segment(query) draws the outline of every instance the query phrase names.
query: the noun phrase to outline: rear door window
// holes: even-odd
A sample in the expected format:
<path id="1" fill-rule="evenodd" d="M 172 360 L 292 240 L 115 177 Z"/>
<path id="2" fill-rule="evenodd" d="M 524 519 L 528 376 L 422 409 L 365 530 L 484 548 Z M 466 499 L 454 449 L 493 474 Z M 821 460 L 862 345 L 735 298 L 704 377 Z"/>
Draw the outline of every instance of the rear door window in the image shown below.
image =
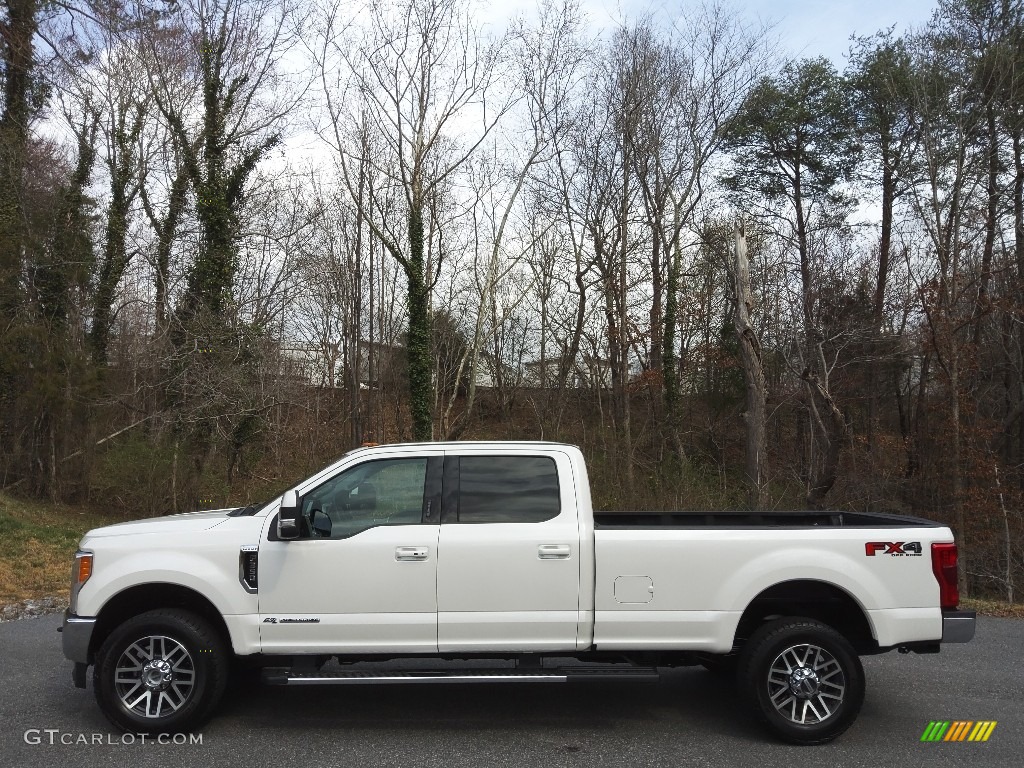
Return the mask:
<path id="1" fill-rule="evenodd" d="M 556 518 L 560 511 L 560 498 L 558 476 L 554 460 L 549 457 L 509 456 L 460 456 L 458 523 L 538 523 Z"/>

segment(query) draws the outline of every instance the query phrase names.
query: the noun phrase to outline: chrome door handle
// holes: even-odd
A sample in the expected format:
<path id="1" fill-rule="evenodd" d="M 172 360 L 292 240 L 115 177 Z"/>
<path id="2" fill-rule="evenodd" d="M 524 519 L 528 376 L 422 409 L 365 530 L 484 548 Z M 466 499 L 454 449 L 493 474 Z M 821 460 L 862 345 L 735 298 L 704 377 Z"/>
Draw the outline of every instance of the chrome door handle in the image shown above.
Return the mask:
<path id="1" fill-rule="evenodd" d="M 569 559 L 571 552 L 570 545 L 566 544 L 543 544 L 538 546 L 538 559 Z"/>
<path id="2" fill-rule="evenodd" d="M 427 560 L 429 553 L 429 548 L 425 547 L 397 547 L 395 553 L 395 559 L 398 561 L 422 561 Z"/>

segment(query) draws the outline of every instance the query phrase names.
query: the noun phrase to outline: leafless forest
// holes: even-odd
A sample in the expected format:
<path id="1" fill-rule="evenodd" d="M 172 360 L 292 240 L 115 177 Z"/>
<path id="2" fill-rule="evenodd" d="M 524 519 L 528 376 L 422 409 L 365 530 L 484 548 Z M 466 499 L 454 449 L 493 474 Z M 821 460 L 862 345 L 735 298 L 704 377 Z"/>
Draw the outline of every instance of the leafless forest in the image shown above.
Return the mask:
<path id="1" fill-rule="evenodd" d="M 736 7 L 679 2 L 677 10 L 597 29 L 571 0 L 543 0 L 524 18 L 496 20 L 461 0 L 5 0 L 0 16 L 0 485 L 5 491 L 120 508 L 134 516 L 258 501 L 362 442 L 487 438 L 564 440 L 581 445 L 589 459 L 596 503 L 605 508 L 834 508 L 913 514 L 947 521 L 958 533 L 968 589 L 1011 600 L 1024 572 L 1024 15 L 1021 0 L 939 0 L 931 22 L 911 31 L 852 38 L 845 61 L 788 58 L 771 32 Z"/>

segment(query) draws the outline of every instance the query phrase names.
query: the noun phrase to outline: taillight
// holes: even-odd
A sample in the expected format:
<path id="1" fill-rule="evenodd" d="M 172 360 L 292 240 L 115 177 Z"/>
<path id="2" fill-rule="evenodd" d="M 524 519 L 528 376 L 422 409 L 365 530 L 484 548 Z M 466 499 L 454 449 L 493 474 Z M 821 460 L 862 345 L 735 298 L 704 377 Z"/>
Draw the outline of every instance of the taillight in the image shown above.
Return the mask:
<path id="1" fill-rule="evenodd" d="M 957 608 L 959 602 L 958 581 L 958 558 L 957 545 L 953 543 L 933 543 L 931 547 L 933 572 L 940 588 L 940 607 L 945 610 L 953 610 Z"/>

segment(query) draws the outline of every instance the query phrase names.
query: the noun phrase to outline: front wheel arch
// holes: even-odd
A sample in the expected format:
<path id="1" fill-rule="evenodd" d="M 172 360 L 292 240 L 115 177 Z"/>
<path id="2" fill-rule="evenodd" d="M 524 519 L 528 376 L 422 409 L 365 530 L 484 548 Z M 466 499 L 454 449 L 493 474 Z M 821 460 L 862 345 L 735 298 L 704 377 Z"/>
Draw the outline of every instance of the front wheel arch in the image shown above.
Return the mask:
<path id="1" fill-rule="evenodd" d="M 220 610 L 205 596 L 192 588 L 171 582 L 149 582 L 124 589 L 107 600 L 98 613 L 96 626 L 91 637 L 89 652 L 91 662 L 107 637 L 118 627 L 135 616 L 157 609 L 173 609 L 186 611 L 201 616 L 215 628 L 229 648 L 233 646 L 231 636 Z"/>

